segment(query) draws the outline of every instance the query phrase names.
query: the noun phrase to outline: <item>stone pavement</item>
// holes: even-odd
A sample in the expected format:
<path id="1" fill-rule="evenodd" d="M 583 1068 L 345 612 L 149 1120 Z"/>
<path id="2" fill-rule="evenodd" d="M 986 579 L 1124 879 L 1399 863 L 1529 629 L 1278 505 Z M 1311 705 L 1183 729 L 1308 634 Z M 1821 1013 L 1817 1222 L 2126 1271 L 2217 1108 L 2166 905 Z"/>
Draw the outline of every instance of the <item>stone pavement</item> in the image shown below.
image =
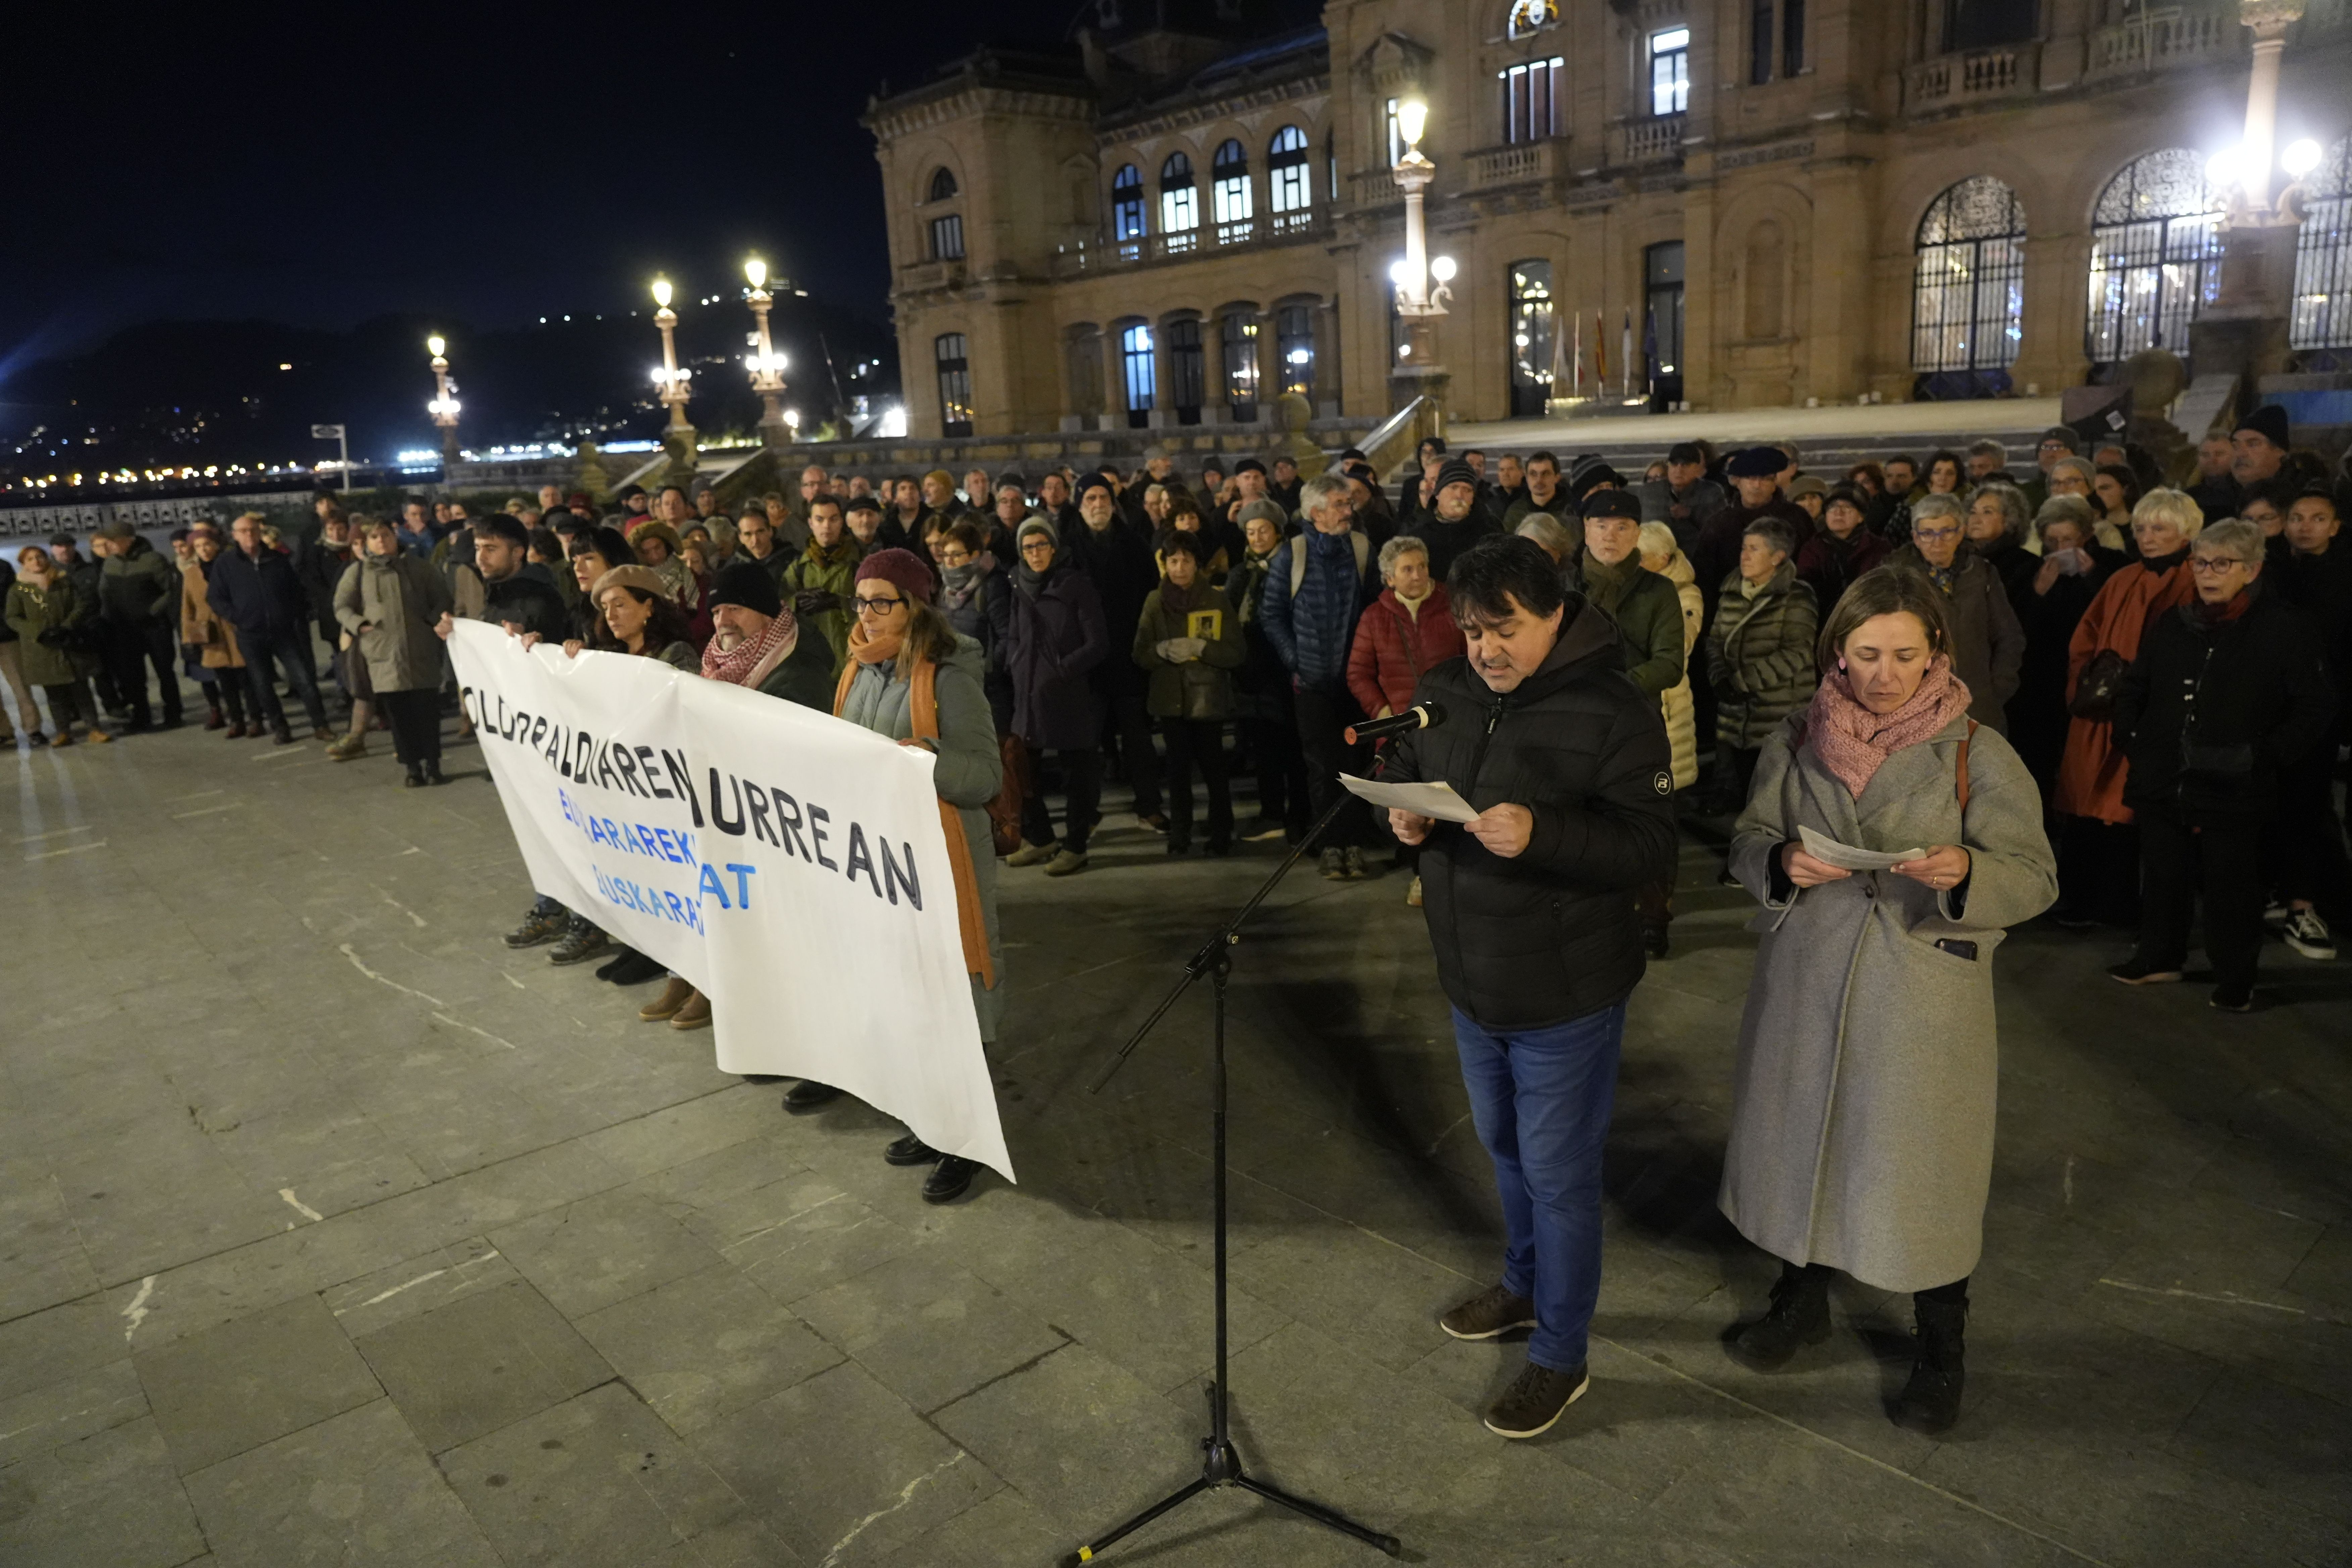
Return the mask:
<path id="1" fill-rule="evenodd" d="M 879 1155 L 890 1126 L 856 1105 L 802 1120 L 711 1067 L 709 1038 L 635 1022 L 639 998 L 497 943 L 527 900 L 517 857 L 474 752 L 454 751 L 449 788 L 403 793 L 388 759 L 352 763 L 190 731 L 14 758 L 0 1006 L 0 1563 L 15 1568 L 220 1564 L 1042 1564 L 1196 1473 L 1210 1344 L 1203 997 L 1189 999 L 1103 1097 L 1085 1082 L 1271 854 L 1172 866 L 1136 830 L 1108 834 L 1092 873 L 1006 878 L 1013 1002 L 999 1076 L 1020 1187 L 988 1177 L 965 1204 L 931 1210 Z M 1508 1445 L 1475 1420 L 1523 1352 L 1447 1342 L 1433 1316 L 1496 1272 L 1496 1218 L 1419 925 L 1400 882 L 1289 884 L 1239 952 L 1234 1002 L 1237 1433 L 1256 1472 L 1402 1535 L 1411 1561 L 1442 1564 L 2339 1564 L 2352 1555 L 2352 972 L 2272 952 L 2273 1009 L 2246 1020 L 2211 1014 L 2199 987 L 2130 993 L 2096 977 L 2118 944 L 2030 929 L 2003 948 L 2003 1101 L 1998 1171 L 1971 1337 L 1970 1410 L 1946 1441 L 1894 1429 L 1881 1407 L 1903 1374 L 1904 1303 L 1844 1288 L 1833 1342 L 1779 1377 L 1740 1371 L 1718 1343 L 1773 1273 L 1713 1212 L 1736 1019 L 1753 951 L 1738 900 L 1691 846 L 1675 949 L 1636 994 L 1609 1168 L 1609 1255 L 1589 1394 L 1546 1439 Z M 1224 1492 L 1157 1524 L 1105 1559 L 1165 1564 L 1368 1564 L 1372 1552 Z"/>

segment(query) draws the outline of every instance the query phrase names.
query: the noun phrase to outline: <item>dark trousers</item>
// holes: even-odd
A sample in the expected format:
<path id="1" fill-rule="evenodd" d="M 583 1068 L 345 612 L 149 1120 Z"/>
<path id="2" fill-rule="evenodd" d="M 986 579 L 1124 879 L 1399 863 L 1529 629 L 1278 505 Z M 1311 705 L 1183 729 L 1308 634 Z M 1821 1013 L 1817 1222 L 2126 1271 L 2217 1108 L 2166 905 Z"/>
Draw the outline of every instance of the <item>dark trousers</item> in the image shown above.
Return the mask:
<path id="1" fill-rule="evenodd" d="M 1099 820 L 1102 759 L 1099 751 L 1090 748 L 1053 752 L 1064 777 L 1066 799 L 1064 847 L 1075 853 L 1086 854 L 1092 829 Z M 1055 839 L 1051 817 L 1044 799 L 1042 777 L 1045 752 L 1033 751 L 1029 789 L 1022 806 L 1022 837 L 1027 844 L 1045 845 Z"/>
<path id="2" fill-rule="evenodd" d="M 411 767 L 428 762 L 437 765 L 441 755 L 439 694 L 433 689 L 377 692 L 375 700 L 383 708 L 392 733 L 396 759 Z"/>
<path id="3" fill-rule="evenodd" d="M 1293 695 L 1299 746 L 1304 760 L 1311 812 L 1318 818 L 1339 798 L 1346 801 L 1319 842 L 1318 848 L 1370 847 L 1374 842 L 1369 806 L 1361 800 L 1347 794 L 1337 776 L 1342 772 L 1365 776 L 1372 752 L 1370 744 L 1348 745 L 1343 731 L 1364 719 L 1360 707 L 1346 690 L 1297 687 Z"/>
<path id="4" fill-rule="evenodd" d="M 2140 829 L 2137 824 L 2110 824 L 2095 817 L 2061 816 L 2056 844 L 2061 910 L 2066 917 L 2127 928 L 2139 923 L 2141 861 Z"/>
<path id="5" fill-rule="evenodd" d="M 1252 753 L 1257 786 L 1259 815 L 1266 819 L 1282 822 L 1293 836 L 1301 835 L 1310 821 L 1309 793 L 1295 719 L 1286 713 L 1281 718 L 1241 720 L 1240 728 Z"/>
<path id="6" fill-rule="evenodd" d="M 290 727 L 275 689 L 273 664 L 283 672 L 290 689 L 300 700 L 313 729 L 324 729 L 328 721 L 318 689 L 307 625 L 289 634 L 278 637 L 263 631 L 238 628 L 239 649 L 247 663 L 247 673 L 257 719 L 274 730 Z"/>
<path id="7" fill-rule="evenodd" d="M 2181 969 L 2188 951 L 2192 911 L 2201 897 L 2204 946 L 2219 986 L 2237 991 L 2253 985 L 2263 935 L 2261 919 L 2263 902 L 2260 822 L 2252 818 L 2221 818 L 2192 825 L 2169 812 L 2144 808 L 2137 813 L 2142 864 L 2141 903 L 2137 958 L 2151 969 Z"/>
<path id="8" fill-rule="evenodd" d="M 241 726 L 247 722 L 248 688 L 244 669 L 218 668 L 206 671 L 213 678 L 205 688 L 208 701 L 224 713 L 231 724 Z"/>
<path id="9" fill-rule="evenodd" d="M 1209 801 L 1206 838 L 1209 847 L 1222 848 L 1232 842 L 1234 821 L 1222 721 L 1163 719 L 1160 721 L 1168 753 L 1167 802 L 1171 846 L 1189 843 L 1193 814 L 1192 776 L 1196 766 L 1206 786 Z"/>
<path id="10" fill-rule="evenodd" d="M 1624 1003 L 1541 1029 L 1489 1031 L 1455 1008 L 1453 1013 L 1457 1048 L 1475 1129 L 1494 1164 L 1507 1235 L 1503 1286 L 1535 1303 L 1538 1323 L 1528 1345 L 1530 1362 L 1562 1372 L 1585 1363 L 1588 1332 L 1601 1283 L 1602 1150 L 1612 1111 L 1626 1012 Z"/>
<path id="11" fill-rule="evenodd" d="M 77 714 L 93 730 L 100 727 L 99 710 L 94 701 L 87 680 L 79 679 L 74 682 L 45 686 L 41 689 L 47 700 L 52 732 L 58 735 L 70 735 L 72 722 Z M 28 726 L 37 721 L 27 715 Z"/>
<path id="12" fill-rule="evenodd" d="M 1106 736 L 1115 742 L 1121 773 L 1133 790 L 1134 810 L 1139 816 L 1159 816 L 1162 812 L 1160 763 L 1153 742 L 1151 721 L 1146 707 L 1146 679 L 1143 670 L 1123 660 L 1116 670 L 1103 677 L 1099 689 L 1106 707 Z"/>
<path id="13" fill-rule="evenodd" d="M 152 724 L 153 714 L 147 690 L 147 669 L 152 664 L 162 693 L 162 704 L 166 722 L 175 724 L 183 721 L 184 708 L 176 663 L 177 645 L 174 632 L 162 626 L 134 626 L 111 624 L 103 631 L 107 656 L 120 700 L 135 726 Z"/>
<path id="14" fill-rule="evenodd" d="M 2332 735 L 2279 774 L 2277 816 L 2265 826 L 2264 843 L 2271 886 L 2282 900 L 2312 902 L 2332 922 L 2352 918 L 2352 864 L 2348 864 L 2344 832 L 2334 798 L 2335 744 Z"/>

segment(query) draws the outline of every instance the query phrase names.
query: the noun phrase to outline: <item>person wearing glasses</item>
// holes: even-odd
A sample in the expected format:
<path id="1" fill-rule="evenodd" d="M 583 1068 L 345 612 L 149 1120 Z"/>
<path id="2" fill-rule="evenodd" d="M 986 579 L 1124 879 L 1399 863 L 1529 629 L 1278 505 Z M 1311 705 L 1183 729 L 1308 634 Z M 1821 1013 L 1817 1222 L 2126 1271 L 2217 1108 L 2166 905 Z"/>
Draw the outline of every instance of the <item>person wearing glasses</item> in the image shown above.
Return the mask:
<path id="1" fill-rule="evenodd" d="M 994 1041 L 1002 1012 L 1003 956 L 999 928 L 996 872 L 988 805 L 1003 786 L 1003 768 L 996 731 L 982 685 L 982 657 L 977 641 L 960 635 L 934 602 L 933 574 L 915 553 L 886 548 L 859 562 L 849 603 L 855 623 L 848 636 L 849 662 L 841 678 L 833 708 L 836 716 L 900 743 L 930 751 L 937 758 L 934 777 L 956 889 L 963 955 L 983 1047 Z M 909 1131 L 887 1146 L 884 1158 L 894 1166 L 929 1166 L 921 1196 L 929 1204 L 949 1204 L 967 1193 L 979 1168 L 975 1162 L 933 1149 Z M 840 1092 L 803 1081 L 786 1096 L 788 1107 L 814 1089 L 830 1100 Z"/>
<path id="2" fill-rule="evenodd" d="M 1967 511 L 1956 496 L 1931 493 L 1913 505 L 1912 542 L 1895 554 L 1894 564 L 1925 574 L 1942 594 L 1950 637 L 1949 653 L 1955 675 L 1970 692 L 1970 718 L 2005 735 L 2007 703 L 2019 686 L 2025 638 L 2000 574 L 1978 554 L 1963 548 Z"/>
<path id="3" fill-rule="evenodd" d="M 2114 732 L 2129 763 L 2123 795 L 2139 826 L 2142 879 L 2138 941 L 2133 958 L 2108 972 L 2116 980 L 2142 986 L 2181 980 L 2194 906 L 2201 893 L 2203 943 L 2217 981 L 2209 1003 L 2225 1013 L 2251 1013 L 2263 932 L 2264 822 L 2276 809 L 2280 774 L 2328 740 L 2337 700 L 2314 626 L 2263 582 L 2266 542 L 2258 524 L 2232 519 L 2201 531 L 2189 549 L 2194 597 L 2150 622 L 2137 657 L 2126 670 L 2114 704 Z"/>

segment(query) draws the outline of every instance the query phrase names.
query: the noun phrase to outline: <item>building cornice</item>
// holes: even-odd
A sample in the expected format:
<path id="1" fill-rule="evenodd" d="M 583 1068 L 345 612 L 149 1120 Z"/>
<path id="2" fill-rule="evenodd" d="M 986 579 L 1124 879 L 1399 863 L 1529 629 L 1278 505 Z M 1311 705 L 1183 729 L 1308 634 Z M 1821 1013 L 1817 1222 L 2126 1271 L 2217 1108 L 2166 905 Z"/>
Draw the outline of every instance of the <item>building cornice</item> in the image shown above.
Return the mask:
<path id="1" fill-rule="evenodd" d="M 1098 125 L 1095 136 L 1100 149 L 1213 124 L 1246 113 L 1329 94 L 1331 79 L 1326 73 L 1185 104 L 1169 110 Z"/>

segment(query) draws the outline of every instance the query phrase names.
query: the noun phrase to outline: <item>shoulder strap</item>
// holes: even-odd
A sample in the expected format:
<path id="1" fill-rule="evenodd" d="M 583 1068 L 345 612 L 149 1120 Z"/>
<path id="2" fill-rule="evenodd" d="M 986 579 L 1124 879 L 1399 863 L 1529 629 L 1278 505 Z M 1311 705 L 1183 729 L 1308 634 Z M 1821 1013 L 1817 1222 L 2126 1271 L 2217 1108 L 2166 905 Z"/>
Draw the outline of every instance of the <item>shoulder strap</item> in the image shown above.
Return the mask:
<path id="1" fill-rule="evenodd" d="M 1351 531 L 1350 537 L 1357 574 L 1360 577 L 1366 570 L 1370 557 L 1370 547 L 1369 539 L 1363 532 Z"/>
<path id="2" fill-rule="evenodd" d="M 1971 792 L 1969 767 L 1969 748 L 1979 723 L 1972 718 L 1968 721 L 1967 733 L 1960 743 L 1957 755 L 1956 793 L 1958 805 L 1964 814 L 1969 803 Z"/>
<path id="3" fill-rule="evenodd" d="M 1307 566 L 1307 542 L 1304 534 L 1293 536 L 1289 542 L 1290 552 L 1290 595 L 1295 598 L 1303 586 Z"/>

